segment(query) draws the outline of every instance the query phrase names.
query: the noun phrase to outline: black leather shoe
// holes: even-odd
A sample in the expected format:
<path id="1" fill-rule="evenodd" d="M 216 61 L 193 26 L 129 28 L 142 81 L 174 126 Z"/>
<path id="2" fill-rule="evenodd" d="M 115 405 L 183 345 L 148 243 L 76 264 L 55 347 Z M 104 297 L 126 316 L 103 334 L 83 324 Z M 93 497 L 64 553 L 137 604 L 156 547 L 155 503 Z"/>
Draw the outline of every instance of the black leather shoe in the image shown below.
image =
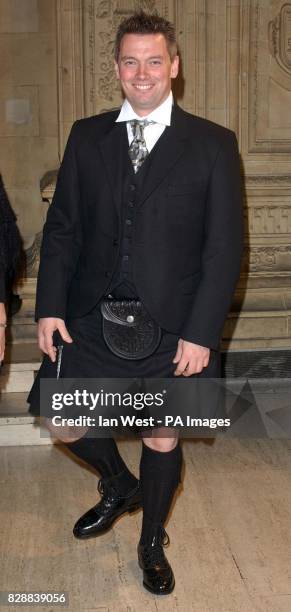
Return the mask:
<path id="1" fill-rule="evenodd" d="M 94 506 L 78 519 L 73 529 L 73 533 L 75 537 L 83 539 L 100 535 L 109 530 L 116 519 L 123 514 L 127 512 L 131 513 L 134 512 L 142 507 L 142 501 L 139 481 L 136 487 L 125 496 L 121 496 L 114 485 L 113 479 L 101 479 L 98 484 L 98 490 L 102 497 L 101 501 Z"/>
<path id="2" fill-rule="evenodd" d="M 156 595 L 164 595 L 169 594 L 173 591 L 175 584 L 175 578 L 171 567 L 164 553 L 163 546 L 168 545 L 169 543 L 169 538 L 164 529 L 162 528 L 161 536 L 155 536 L 152 538 L 151 543 L 143 544 L 139 543 L 138 548 L 138 556 L 139 564 L 143 572 L 143 585 L 147 590 Z"/>

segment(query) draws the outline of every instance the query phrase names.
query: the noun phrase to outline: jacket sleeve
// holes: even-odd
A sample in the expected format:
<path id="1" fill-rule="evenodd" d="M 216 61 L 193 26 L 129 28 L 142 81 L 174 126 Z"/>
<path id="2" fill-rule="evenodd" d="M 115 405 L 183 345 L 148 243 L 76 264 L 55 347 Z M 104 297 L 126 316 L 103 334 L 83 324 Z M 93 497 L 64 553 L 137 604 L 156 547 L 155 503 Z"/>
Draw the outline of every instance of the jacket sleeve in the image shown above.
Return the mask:
<path id="1" fill-rule="evenodd" d="M 218 349 L 223 326 L 229 310 L 236 284 L 239 278 L 243 244 L 243 211 L 239 155 L 236 137 L 233 132 L 227 131 L 213 166 L 210 180 L 207 199 L 203 246 L 201 256 L 201 278 L 194 299 L 190 315 L 183 325 L 180 335 L 183 339 L 209 348 Z"/>
<path id="2" fill-rule="evenodd" d="M 40 264 L 37 285 L 35 319 L 37 320 L 41 317 L 58 317 L 65 320 L 68 289 L 77 264 L 82 243 L 80 217 L 80 194 L 76 156 L 76 135 L 78 122 L 75 122 L 71 130 L 65 150 L 63 160 L 59 171 L 53 200 L 49 208 L 43 231 L 43 238 L 40 255 Z"/>

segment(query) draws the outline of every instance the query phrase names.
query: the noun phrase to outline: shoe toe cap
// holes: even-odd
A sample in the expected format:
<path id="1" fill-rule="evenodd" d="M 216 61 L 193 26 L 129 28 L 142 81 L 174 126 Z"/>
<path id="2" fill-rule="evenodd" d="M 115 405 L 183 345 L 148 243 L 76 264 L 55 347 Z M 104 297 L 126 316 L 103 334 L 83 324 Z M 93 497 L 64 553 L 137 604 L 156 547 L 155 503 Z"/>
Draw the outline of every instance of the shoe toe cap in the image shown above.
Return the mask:
<path id="1" fill-rule="evenodd" d="M 74 526 L 73 530 L 73 534 L 77 537 L 84 537 L 92 532 L 97 530 L 99 526 L 101 518 L 100 518 L 93 508 L 78 519 Z"/>
<path id="2" fill-rule="evenodd" d="M 169 593 L 173 590 L 175 585 L 175 581 L 174 576 L 172 572 L 160 572 L 159 574 L 153 573 L 148 571 L 144 577 L 144 586 L 154 593 L 159 594 L 165 594 Z"/>

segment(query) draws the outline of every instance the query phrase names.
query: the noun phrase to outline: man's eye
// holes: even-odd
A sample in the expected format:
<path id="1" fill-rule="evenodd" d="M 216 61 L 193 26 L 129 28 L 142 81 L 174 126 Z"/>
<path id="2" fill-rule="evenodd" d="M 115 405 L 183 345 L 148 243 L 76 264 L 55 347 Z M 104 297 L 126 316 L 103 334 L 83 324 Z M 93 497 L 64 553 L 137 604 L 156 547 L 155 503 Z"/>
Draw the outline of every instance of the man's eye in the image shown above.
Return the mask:
<path id="1" fill-rule="evenodd" d="M 150 63 L 153 65 L 161 65 L 161 61 L 157 60 L 152 60 Z"/>
<path id="2" fill-rule="evenodd" d="M 125 63 L 125 65 L 133 65 L 136 63 L 132 60 L 127 60 Z"/>

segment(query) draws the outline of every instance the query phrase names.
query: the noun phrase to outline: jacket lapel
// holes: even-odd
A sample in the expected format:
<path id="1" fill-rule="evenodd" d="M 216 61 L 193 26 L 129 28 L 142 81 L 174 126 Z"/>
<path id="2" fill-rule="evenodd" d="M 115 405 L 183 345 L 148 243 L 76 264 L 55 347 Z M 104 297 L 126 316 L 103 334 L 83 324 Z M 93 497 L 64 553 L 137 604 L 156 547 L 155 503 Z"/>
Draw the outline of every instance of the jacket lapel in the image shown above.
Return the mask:
<path id="1" fill-rule="evenodd" d="M 128 147 L 128 140 L 126 123 L 116 123 L 115 120 L 110 130 L 99 144 L 100 149 L 106 169 L 108 180 L 110 184 L 118 214 L 120 214 L 123 189 L 123 175 L 125 160 L 125 154 Z"/>
<path id="2" fill-rule="evenodd" d="M 166 127 L 162 135 L 156 144 L 157 149 L 154 153 L 146 179 L 144 183 L 140 201 L 141 206 L 145 201 L 169 173 L 178 160 L 184 152 L 188 143 L 187 132 L 184 125 L 183 118 L 184 113 L 179 107 L 174 106 L 172 111 L 171 126 Z"/>

